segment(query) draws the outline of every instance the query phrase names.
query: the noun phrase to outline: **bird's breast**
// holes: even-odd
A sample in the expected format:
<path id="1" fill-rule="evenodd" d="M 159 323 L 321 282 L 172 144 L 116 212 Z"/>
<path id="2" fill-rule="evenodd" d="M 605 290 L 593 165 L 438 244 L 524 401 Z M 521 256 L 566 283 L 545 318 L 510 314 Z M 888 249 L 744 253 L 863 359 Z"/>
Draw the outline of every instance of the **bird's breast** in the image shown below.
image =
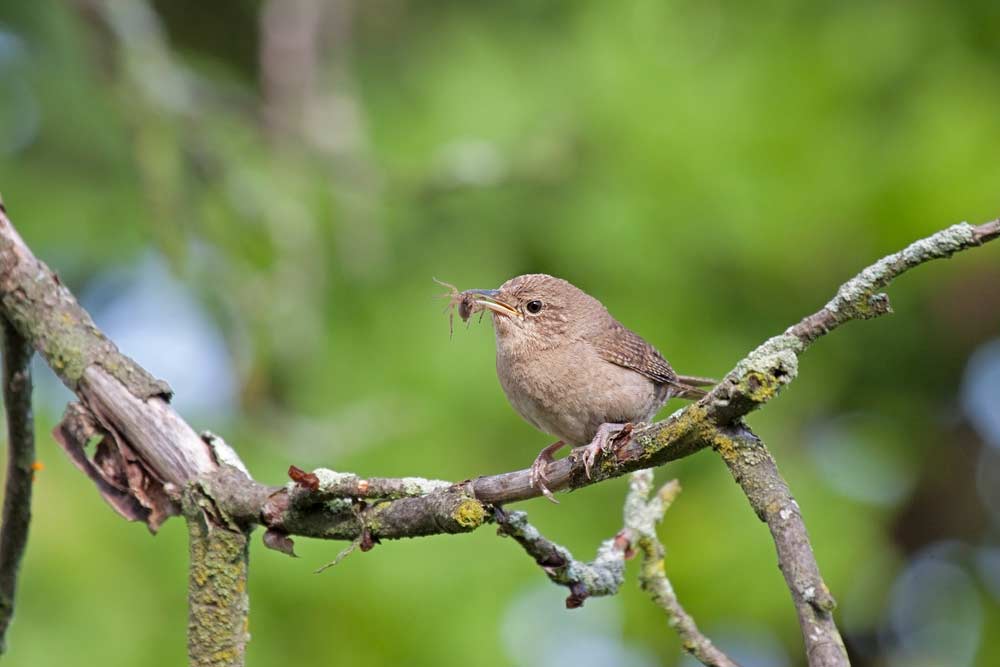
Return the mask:
<path id="1" fill-rule="evenodd" d="M 663 403 L 664 395 L 663 389 L 644 376 L 600 358 L 589 345 L 582 341 L 561 347 L 518 354 L 506 353 L 498 346 L 497 365 L 498 378 L 508 401 L 521 416 L 537 428 L 575 446 L 590 442 L 601 424 L 648 421 Z"/>

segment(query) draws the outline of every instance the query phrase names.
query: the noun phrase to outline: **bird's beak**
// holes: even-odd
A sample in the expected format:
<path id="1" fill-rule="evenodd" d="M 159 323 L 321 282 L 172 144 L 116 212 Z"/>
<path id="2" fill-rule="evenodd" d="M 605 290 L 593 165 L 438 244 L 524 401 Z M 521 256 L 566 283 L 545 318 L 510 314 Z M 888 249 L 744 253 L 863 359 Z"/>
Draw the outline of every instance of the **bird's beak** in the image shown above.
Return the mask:
<path id="1" fill-rule="evenodd" d="M 498 299 L 499 290 L 468 290 L 468 292 L 477 296 L 475 303 L 488 309 L 498 314 L 510 317 L 516 317 L 520 318 L 521 314 L 518 310 Z"/>

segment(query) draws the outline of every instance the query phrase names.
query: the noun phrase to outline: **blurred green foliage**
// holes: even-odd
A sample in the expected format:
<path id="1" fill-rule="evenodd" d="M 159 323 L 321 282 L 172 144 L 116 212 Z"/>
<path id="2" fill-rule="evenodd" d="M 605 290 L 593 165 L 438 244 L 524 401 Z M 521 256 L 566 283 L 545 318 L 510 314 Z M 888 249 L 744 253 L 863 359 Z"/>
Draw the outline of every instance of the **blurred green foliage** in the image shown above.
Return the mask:
<path id="1" fill-rule="evenodd" d="M 25 240 L 80 294 L 111 268 L 136 266 L 152 252 L 164 256 L 227 339 L 240 390 L 236 413 L 198 415 L 196 426 L 224 434 L 259 479 L 279 484 L 289 463 L 379 474 L 462 479 L 526 466 L 547 440 L 512 413 L 494 378 L 490 324 L 457 327 L 452 341 L 431 275 L 468 287 L 492 287 L 521 272 L 546 272 L 565 277 L 601 299 L 617 317 L 656 344 L 680 372 L 721 376 L 754 345 L 813 311 L 864 264 L 955 221 L 993 219 L 1000 210 L 1000 11 L 996 2 L 775 2 L 738 5 L 670 0 L 474 3 L 391 0 L 269 3 L 43 1 L 0 5 L 0 189 Z M 973 493 L 980 440 L 962 419 L 957 396 L 968 355 L 1000 331 L 1000 263 L 992 247 L 909 274 L 890 289 L 898 315 L 841 330 L 809 351 L 794 387 L 750 421 L 774 451 L 801 505 L 827 582 L 840 601 L 856 665 L 896 664 L 884 638 L 894 577 L 913 555 L 931 543 L 953 539 L 974 548 L 997 543 L 997 524 Z M 486 528 L 472 535 L 387 543 L 315 576 L 343 545 L 299 540 L 296 561 L 253 544 L 249 664 L 517 664 L 500 630 L 515 598 L 547 583 L 532 561 Z M 171 521 L 156 538 L 112 515 L 47 435 L 60 412 L 44 402 L 38 409 L 41 457 L 35 514 L 7 662 L 12 665 L 177 665 L 184 660 L 186 546 L 183 525 Z M 707 631 L 734 627 L 775 636 L 793 664 L 802 664 L 797 624 L 765 530 L 711 452 L 661 470 L 686 488 L 663 524 L 668 572 L 689 611 Z M 884 468 L 906 470 L 911 487 L 890 504 L 844 496 L 808 452 L 817 426 L 854 413 L 878 416 L 882 425 L 862 440 Z M 524 506 L 541 529 L 583 558 L 619 529 L 623 481 Z M 663 664 L 679 664 L 681 648 L 659 612 L 630 582 L 619 601 L 591 600 L 623 614 L 625 640 Z M 1000 606 L 970 566 L 983 613 L 975 665 L 1000 662 Z M 268 51 L 268 32 L 289 26 L 315 38 Z M 879 485 L 862 452 L 845 464 Z M 538 617 L 569 614 L 555 602 Z"/>

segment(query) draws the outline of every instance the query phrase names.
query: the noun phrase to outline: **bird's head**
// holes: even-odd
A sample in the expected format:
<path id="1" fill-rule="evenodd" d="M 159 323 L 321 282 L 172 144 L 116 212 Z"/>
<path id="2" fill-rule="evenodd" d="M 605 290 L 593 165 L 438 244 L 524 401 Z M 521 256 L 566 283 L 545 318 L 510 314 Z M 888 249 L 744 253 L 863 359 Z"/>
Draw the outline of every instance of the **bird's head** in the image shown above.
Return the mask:
<path id="1" fill-rule="evenodd" d="M 546 349 L 559 346 L 586 334 L 590 328 L 604 322 L 607 312 L 601 303 L 567 281 L 545 274 L 527 274 L 512 278 L 495 290 L 469 290 L 475 297 L 475 306 L 491 310 L 498 347 L 513 353 L 534 349 Z"/>

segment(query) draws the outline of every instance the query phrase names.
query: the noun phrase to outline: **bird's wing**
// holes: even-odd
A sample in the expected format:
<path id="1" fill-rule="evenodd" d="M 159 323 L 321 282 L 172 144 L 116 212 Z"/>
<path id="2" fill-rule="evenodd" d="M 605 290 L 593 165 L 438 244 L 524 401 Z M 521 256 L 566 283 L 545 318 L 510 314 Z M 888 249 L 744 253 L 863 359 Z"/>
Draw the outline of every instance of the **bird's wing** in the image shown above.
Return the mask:
<path id="1" fill-rule="evenodd" d="M 599 355 L 607 361 L 635 371 L 658 383 L 677 385 L 677 375 L 669 364 L 656 349 L 637 334 L 615 321 L 609 328 L 590 341 Z"/>

